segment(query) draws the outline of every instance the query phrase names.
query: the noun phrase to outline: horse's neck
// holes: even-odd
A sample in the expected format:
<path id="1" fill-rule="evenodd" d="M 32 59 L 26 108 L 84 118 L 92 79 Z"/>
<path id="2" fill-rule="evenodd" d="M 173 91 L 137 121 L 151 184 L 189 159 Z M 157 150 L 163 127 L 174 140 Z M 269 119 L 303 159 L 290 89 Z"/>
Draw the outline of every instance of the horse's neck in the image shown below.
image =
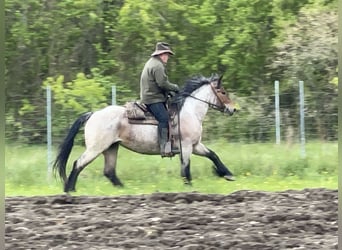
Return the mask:
<path id="1" fill-rule="evenodd" d="M 190 114 L 195 115 L 201 123 L 204 119 L 209 107 L 208 103 L 214 103 L 214 96 L 212 95 L 211 86 L 209 85 L 205 85 L 194 91 L 194 92 L 190 95 L 194 97 L 187 97 L 183 105 L 182 111 L 186 113 L 186 114 Z"/>

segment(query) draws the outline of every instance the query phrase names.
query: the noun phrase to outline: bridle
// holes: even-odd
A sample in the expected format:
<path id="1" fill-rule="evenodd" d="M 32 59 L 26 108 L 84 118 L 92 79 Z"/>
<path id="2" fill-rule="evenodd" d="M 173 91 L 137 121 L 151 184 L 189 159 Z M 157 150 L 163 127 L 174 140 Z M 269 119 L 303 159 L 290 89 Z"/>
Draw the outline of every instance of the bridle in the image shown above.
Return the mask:
<path id="1" fill-rule="evenodd" d="M 191 95 L 192 94 L 188 94 L 187 96 L 199 101 L 200 101 L 209 105 L 209 107 L 210 107 L 221 112 L 224 112 L 226 108 L 225 109 L 225 105 L 224 98 L 228 98 L 225 95 L 225 91 L 222 87 L 220 88 L 216 88 L 211 82 L 210 85 L 213 91 L 218 99 L 221 103 L 222 105 L 220 106 L 206 101 Z"/>

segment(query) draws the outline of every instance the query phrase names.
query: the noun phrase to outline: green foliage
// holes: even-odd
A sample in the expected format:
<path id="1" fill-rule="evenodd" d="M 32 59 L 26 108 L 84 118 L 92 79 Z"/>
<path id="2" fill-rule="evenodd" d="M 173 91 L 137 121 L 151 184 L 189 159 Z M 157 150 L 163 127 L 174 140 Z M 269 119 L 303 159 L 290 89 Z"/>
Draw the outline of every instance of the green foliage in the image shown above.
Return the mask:
<path id="1" fill-rule="evenodd" d="M 238 1 L 214 0 L 154 1 L 116 0 L 112 1 L 68 0 L 57 1 L 53 0 L 7 0 L 5 4 L 6 28 L 5 80 L 7 97 L 6 112 L 7 137 L 16 140 L 26 135 L 31 143 L 43 142 L 45 121 L 41 119 L 46 110 L 42 102 L 45 96 L 42 86 L 49 81 L 56 82 L 54 116 L 56 130 L 61 131 L 63 126 L 68 126 L 79 112 L 100 107 L 109 103 L 111 86 L 115 84 L 119 105 L 128 100 L 138 99 L 140 74 L 144 64 L 154 49 L 155 43 L 162 40 L 170 43 L 177 54 L 168 62 L 170 80 L 181 85 L 192 75 L 201 74 L 208 76 L 214 72 L 225 73 L 225 86 L 234 91 L 237 96 L 243 98 L 253 96 L 252 100 L 241 101 L 240 119 L 232 122 L 234 126 L 220 127 L 225 124 L 221 119 L 213 118 L 219 128 L 211 126 L 205 131 L 207 135 L 223 133 L 228 139 L 241 140 L 268 140 L 272 137 L 266 124 L 271 120 L 273 104 L 268 97 L 273 91 L 273 80 L 281 80 L 281 91 L 297 94 L 294 90 L 294 77 L 305 82 L 308 128 L 314 138 L 337 140 L 337 80 L 337 2 L 333 0 L 268 0 Z M 285 98 L 283 104 L 289 121 L 297 122 L 297 112 L 296 98 Z M 234 137 L 234 129 L 241 131 L 244 136 Z M 38 126 L 43 132 L 29 132 Z M 264 116 L 264 120 L 257 119 L 257 115 Z M 325 127 L 331 127 L 333 132 L 329 132 Z M 257 123 L 257 128 L 250 126 Z M 318 111 L 323 115 L 317 116 Z"/>
<path id="2" fill-rule="evenodd" d="M 106 88 L 102 87 L 100 82 L 98 82 L 93 78 L 87 78 L 82 72 L 76 75 L 76 79 L 70 82 L 64 82 L 64 77 L 60 76 L 55 79 L 51 78 L 47 78 L 47 79 L 44 83 L 45 86 L 51 86 L 51 90 L 53 91 L 55 103 L 58 110 L 62 112 L 65 110 L 71 109 L 76 113 L 81 113 L 98 108 L 105 107 L 106 103 Z"/>
<path id="3" fill-rule="evenodd" d="M 318 164 L 317 165 L 317 173 L 324 175 L 334 175 L 332 174 L 338 175 L 338 169 L 334 163 L 335 162 L 326 161 L 328 162 L 322 162 Z"/>
<path id="4" fill-rule="evenodd" d="M 279 174 L 284 177 L 291 176 L 298 176 L 299 178 L 303 178 L 305 174 L 305 171 L 308 167 L 308 163 L 307 159 L 297 159 L 295 160 L 290 160 L 287 162 L 286 163 L 282 169 L 281 167 Z"/>
<path id="5" fill-rule="evenodd" d="M 241 1 L 231 1 L 225 12 L 221 12 L 222 23 L 224 24 L 220 39 L 221 43 L 219 56 L 221 63 L 227 70 L 226 74 L 231 88 L 238 89 L 242 89 L 248 93 L 257 89 L 256 86 L 261 86 L 265 84 L 266 76 L 263 68 L 266 63 L 266 59 L 270 55 L 272 39 L 274 38 L 274 32 L 272 28 L 274 18 L 271 13 L 272 5 L 272 1 L 250 1 L 245 0 Z"/>
<path id="6" fill-rule="evenodd" d="M 310 81 L 311 84 L 316 83 L 315 86 L 317 89 L 317 83 L 326 84 L 336 75 L 337 57 L 337 13 L 333 11 L 322 11 L 315 9 L 303 9 L 299 14 L 297 23 L 288 27 L 285 29 L 286 37 L 285 41 L 279 44 L 277 48 L 278 52 L 273 64 L 273 67 L 284 70 L 285 79 L 292 77 L 305 81 Z M 317 48 L 314 50 L 311 48 Z"/>
<path id="7" fill-rule="evenodd" d="M 35 106 L 34 106 L 31 104 L 30 104 L 29 100 L 25 99 L 23 100 L 22 101 L 22 106 L 19 111 L 20 116 L 21 115 L 25 115 L 23 114 L 31 112 L 35 110 Z"/>
<path id="8" fill-rule="evenodd" d="M 69 127 L 70 125 L 80 114 L 91 111 L 95 111 L 108 105 L 107 100 L 108 90 L 108 80 L 104 77 L 99 76 L 96 69 L 94 71 L 94 77 L 87 77 L 82 73 L 77 74 L 76 79 L 69 82 L 64 82 L 64 76 L 59 76 L 55 78 L 50 77 L 44 82 L 44 86 L 50 86 L 51 88 L 53 100 L 53 105 L 52 109 L 54 114 L 53 125 L 53 132 L 56 134 L 64 134 L 65 129 Z"/>
<path id="9" fill-rule="evenodd" d="M 339 83 L 338 78 L 338 76 L 337 75 L 334 77 L 333 78 L 330 82 L 330 83 L 335 85 L 338 86 L 338 81 Z M 338 74 L 338 69 L 336 69 L 336 74 Z"/>
<path id="10" fill-rule="evenodd" d="M 280 28 L 278 37 L 283 38 L 275 43 L 276 54 L 271 63 L 270 68 L 272 72 L 272 78 L 281 82 L 281 88 L 283 92 L 293 92 L 293 86 L 300 80 L 304 81 L 305 87 L 305 98 L 307 129 L 314 134 L 320 134 L 322 139 L 334 140 L 337 139 L 337 130 L 333 133 L 325 133 L 327 127 L 335 127 L 331 124 L 337 124 L 337 117 L 331 114 L 337 114 L 337 85 L 335 84 L 337 77 L 337 56 L 338 52 L 337 41 L 337 14 L 333 1 L 311 1 L 301 9 L 299 10 L 295 20 L 289 23 L 283 25 L 283 29 Z M 290 119 L 297 120 L 297 114 L 289 109 Z M 293 105 L 294 100 L 289 99 L 284 101 L 283 105 Z M 317 115 L 318 112 L 323 115 Z"/>

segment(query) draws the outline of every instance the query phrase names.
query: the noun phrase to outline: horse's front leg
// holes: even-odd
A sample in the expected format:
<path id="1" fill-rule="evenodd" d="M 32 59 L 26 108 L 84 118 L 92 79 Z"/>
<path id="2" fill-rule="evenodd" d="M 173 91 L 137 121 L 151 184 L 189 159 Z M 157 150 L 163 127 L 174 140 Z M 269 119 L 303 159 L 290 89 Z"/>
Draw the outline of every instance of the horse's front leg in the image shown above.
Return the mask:
<path id="1" fill-rule="evenodd" d="M 199 143 L 194 147 L 193 152 L 196 156 L 197 155 L 206 157 L 211 160 L 214 164 L 214 168 L 218 176 L 223 177 L 227 180 L 230 181 L 234 181 L 235 179 L 233 175 L 229 170 L 222 162 L 218 156 L 215 152 L 209 149 L 201 143 Z"/>
<path id="2" fill-rule="evenodd" d="M 181 176 L 184 182 L 184 184 L 189 185 L 191 185 L 191 181 L 192 179 L 190 169 L 190 157 L 192 153 L 192 147 L 184 147 L 183 145 L 182 150 L 182 151 L 180 155 L 181 167 Z"/>

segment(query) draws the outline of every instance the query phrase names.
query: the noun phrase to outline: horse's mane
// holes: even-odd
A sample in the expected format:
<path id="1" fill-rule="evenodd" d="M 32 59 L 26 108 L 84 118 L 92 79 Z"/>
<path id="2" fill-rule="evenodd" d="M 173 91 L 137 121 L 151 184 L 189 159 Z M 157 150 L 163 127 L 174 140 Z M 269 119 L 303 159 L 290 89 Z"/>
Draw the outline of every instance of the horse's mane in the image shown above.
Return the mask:
<path id="1" fill-rule="evenodd" d="M 177 104 L 180 111 L 180 109 L 184 102 L 185 98 L 189 96 L 193 92 L 202 86 L 210 83 L 211 82 L 219 79 L 219 77 L 217 74 L 213 74 L 213 75 L 209 77 L 205 77 L 202 75 L 197 75 L 190 78 L 185 81 L 185 84 L 183 88 L 172 98 L 171 103 L 172 104 Z"/>

